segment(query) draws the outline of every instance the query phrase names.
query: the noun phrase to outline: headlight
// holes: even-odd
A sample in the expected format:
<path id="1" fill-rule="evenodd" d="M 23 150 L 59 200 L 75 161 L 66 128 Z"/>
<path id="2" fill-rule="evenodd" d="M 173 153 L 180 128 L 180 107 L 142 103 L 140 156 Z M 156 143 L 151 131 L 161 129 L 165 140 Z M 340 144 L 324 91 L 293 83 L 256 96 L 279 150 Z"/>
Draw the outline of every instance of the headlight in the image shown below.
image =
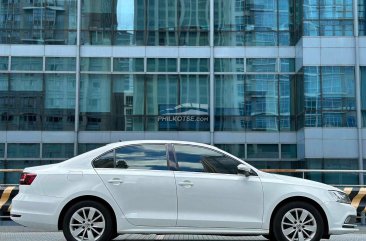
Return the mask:
<path id="1" fill-rule="evenodd" d="M 347 194 L 344 193 L 339 191 L 329 191 L 330 194 L 334 200 L 335 201 L 342 203 L 349 204 L 351 204 L 351 201 Z"/>

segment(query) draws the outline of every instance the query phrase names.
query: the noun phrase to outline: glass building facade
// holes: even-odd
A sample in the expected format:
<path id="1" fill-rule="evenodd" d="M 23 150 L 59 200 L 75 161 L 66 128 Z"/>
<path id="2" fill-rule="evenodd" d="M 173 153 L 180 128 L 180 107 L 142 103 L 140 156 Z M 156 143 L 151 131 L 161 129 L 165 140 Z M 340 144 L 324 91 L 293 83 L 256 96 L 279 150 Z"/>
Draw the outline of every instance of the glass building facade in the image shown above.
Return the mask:
<path id="1" fill-rule="evenodd" d="M 58 162 L 108 143 L 121 140 L 150 139 L 173 139 L 195 141 L 215 145 L 245 160 L 259 168 L 350 169 L 363 169 L 363 161 L 366 157 L 366 10 L 364 0 L 96 0 L 0 0 L 0 169 L 15 169 Z M 308 174 L 309 178 L 332 184 L 357 184 L 363 181 L 355 174 Z M 20 174 L 0 172 L 0 183 L 16 183 Z"/>

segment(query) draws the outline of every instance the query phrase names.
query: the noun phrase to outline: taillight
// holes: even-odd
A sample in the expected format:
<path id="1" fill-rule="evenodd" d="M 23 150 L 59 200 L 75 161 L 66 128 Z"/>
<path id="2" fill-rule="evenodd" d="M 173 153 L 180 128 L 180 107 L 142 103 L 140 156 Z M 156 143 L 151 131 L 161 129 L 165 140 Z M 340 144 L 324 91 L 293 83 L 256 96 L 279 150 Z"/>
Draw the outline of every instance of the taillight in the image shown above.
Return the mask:
<path id="1" fill-rule="evenodd" d="M 31 185 L 32 183 L 35 179 L 37 175 L 36 174 L 28 173 L 22 173 L 20 179 L 20 185 Z"/>

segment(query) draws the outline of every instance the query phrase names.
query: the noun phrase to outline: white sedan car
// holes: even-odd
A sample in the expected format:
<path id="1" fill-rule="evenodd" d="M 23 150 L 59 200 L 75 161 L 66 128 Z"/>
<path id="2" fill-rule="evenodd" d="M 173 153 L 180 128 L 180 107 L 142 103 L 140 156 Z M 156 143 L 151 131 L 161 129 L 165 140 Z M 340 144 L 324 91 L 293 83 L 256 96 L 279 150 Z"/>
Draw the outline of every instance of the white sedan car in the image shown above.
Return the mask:
<path id="1" fill-rule="evenodd" d="M 124 233 L 174 233 L 235 235 L 260 235 L 279 241 L 316 241 L 337 234 L 343 234 L 356 231 L 356 210 L 351 205 L 347 195 L 334 187 L 311 181 L 261 172 L 238 158 L 215 147 L 198 143 L 175 141 L 130 141 L 110 144 L 57 164 L 28 168 L 23 173 L 20 182 L 20 192 L 12 201 L 11 217 L 16 222 L 22 225 L 50 231 L 62 230 L 68 241 L 80 241 L 89 240 L 106 241 Z"/>

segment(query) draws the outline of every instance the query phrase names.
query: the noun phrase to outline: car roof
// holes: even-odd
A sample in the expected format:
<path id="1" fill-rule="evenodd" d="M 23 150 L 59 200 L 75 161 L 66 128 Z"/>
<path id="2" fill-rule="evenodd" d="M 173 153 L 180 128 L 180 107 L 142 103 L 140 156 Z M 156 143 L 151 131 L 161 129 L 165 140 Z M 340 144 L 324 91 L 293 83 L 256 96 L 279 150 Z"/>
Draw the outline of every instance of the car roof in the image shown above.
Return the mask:
<path id="1" fill-rule="evenodd" d="M 201 146 L 210 147 L 214 147 L 207 144 L 202 143 L 185 141 L 171 140 L 135 140 L 133 141 L 121 141 L 108 144 L 106 146 L 114 148 L 121 146 L 131 145 L 138 144 L 169 144 L 184 144 Z"/>

